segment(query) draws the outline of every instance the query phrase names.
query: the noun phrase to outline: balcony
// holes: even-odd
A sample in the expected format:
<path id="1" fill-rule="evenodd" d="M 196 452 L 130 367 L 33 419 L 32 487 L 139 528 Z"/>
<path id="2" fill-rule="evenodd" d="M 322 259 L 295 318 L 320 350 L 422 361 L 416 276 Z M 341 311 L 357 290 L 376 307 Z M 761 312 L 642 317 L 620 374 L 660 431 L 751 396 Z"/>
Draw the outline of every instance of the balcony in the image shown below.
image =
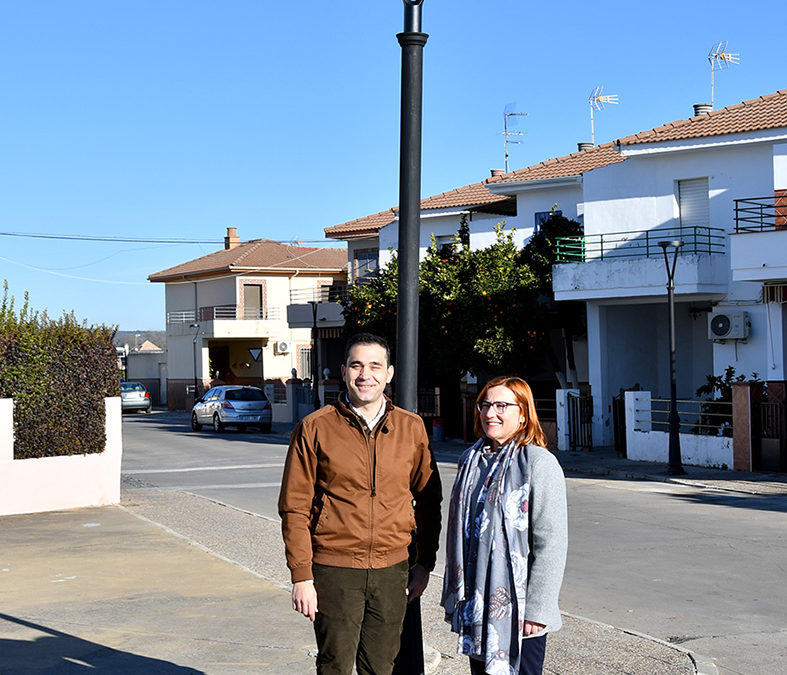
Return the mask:
<path id="1" fill-rule="evenodd" d="M 604 233 L 572 237 L 560 237 L 556 239 L 557 263 L 569 263 L 626 258 L 655 257 L 663 260 L 663 253 L 658 241 L 681 239 L 685 243 L 679 252 L 683 255 L 690 254 L 725 254 L 725 231 L 718 228 L 678 226 L 674 227 L 622 232 Z"/>
<path id="2" fill-rule="evenodd" d="M 666 276 L 664 257 L 659 241 L 679 239 L 684 241 L 676 266 L 676 293 L 683 300 L 713 300 L 722 298 L 727 290 L 727 257 L 724 253 L 726 236 L 723 230 L 709 227 L 682 227 L 678 226 L 637 231 L 605 233 L 577 237 L 559 238 L 557 243 L 558 264 L 553 266 L 553 288 L 556 300 L 605 300 L 621 302 L 636 298 L 640 301 L 663 299 L 665 294 Z"/>
<path id="3" fill-rule="evenodd" d="M 334 284 L 317 288 L 293 289 L 290 294 L 290 304 L 287 308 L 287 320 L 290 328 L 312 328 L 316 325 L 318 329 L 340 329 L 345 324 L 342 309 L 342 303 L 346 300 L 348 288 L 346 284 Z"/>
<path id="4" fill-rule="evenodd" d="M 730 235 L 730 252 L 732 275 L 733 281 L 745 281 L 765 283 L 784 282 L 787 278 L 787 199 L 787 191 L 781 190 L 770 197 L 741 199 L 735 201 L 736 226 L 735 232 Z"/>
<path id="5" fill-rule="evenodd" d="M 282 312 L 280 307 L 241 307 L 234 305 L 221 305 L 217 306 L 200 307 L 198 314 L 193 310 L 167 312 L 167 325 L 222 320 L 226 321 L 245 320 L 280 320 Z"/>

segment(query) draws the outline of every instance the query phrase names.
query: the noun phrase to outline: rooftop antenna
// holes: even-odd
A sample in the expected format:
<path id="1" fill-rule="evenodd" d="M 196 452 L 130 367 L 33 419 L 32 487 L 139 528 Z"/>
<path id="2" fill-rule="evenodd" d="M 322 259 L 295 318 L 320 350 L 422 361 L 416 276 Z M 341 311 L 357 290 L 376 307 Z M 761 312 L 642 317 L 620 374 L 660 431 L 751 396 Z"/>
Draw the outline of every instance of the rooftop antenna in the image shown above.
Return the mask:
<path id="1" fill-rule="evenodd" d="M 514 112 L 517 103 L 513 102 L 506 105 L 504 111 L 504 157 L 505 171 L 507 174 L 509 170 L 508 161 L 509 156 L 508 149 L 508 143 L 521 144 L 521 141 L 515 140 L 509 140 L 509 136 L 522 136 L 525 134 L 521 131 L 509 131 L 509 127 L 516 127 L 517 123 L 516 117 L 521 116 L 527 116 L 527 113 L 519 112 Z"/>
<path id="2" fill-rule="evenodd" d="M 591 140 L 592 144 L 595 145 L 594 130 L 594 120 L 593 113 L 594 109 L 603 111 L 605 103 L 618 104 L 618 95 L 614 94 L 602 95 L 603 85 L 598 85 L 591 93 L 588 99 L 590 110 Z"/>
<path id="3" fill-rule="evenodd" d="M 714 105 L 714 73 L 716 69 L 720 70 L 727 67 L 731 64 L 736 64 L 740 63 L 740 54 L 727 52 L 727 40 L 713 45 L 707 57 L 711 67 L 711 109 Z"/>

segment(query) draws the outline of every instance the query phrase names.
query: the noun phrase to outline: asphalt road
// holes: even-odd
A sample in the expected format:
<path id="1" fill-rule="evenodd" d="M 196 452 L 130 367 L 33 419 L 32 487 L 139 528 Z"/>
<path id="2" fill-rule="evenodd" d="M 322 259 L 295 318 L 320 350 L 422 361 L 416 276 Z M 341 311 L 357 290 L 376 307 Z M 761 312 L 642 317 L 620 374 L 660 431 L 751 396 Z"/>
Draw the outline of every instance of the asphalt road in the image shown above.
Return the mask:
<path id="1" fill-rule="evenodd" d="M 765 499 L 670 484 L 569 476 L 568 483 L 569 515 L 569 560 L 560 602 L 563 611 L 658 637 L 713 658 L 721 673 L 784 673 L 787 656 L 787 630 L 784 623 L 787 587 L 783 582 L 787 552 L 787 499 L 780 496 Z M 190 431 L 184 414 L 156 413 L 150 416 L 124 416 L 124 448 L 123 473 L 140 485 L 191 493 L 276 520 L 276 505 L 287 440 L 281 433 Z M 453 463 L 440 463 L 446 497 L 456 475 Z"/>

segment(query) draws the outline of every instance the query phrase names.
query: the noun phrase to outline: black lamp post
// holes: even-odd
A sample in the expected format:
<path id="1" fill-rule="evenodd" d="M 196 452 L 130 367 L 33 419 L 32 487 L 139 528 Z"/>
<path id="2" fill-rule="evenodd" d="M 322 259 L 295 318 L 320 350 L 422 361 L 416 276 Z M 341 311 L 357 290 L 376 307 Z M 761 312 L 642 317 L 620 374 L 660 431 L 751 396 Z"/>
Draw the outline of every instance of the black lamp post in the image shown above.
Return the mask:
<path id="1" fill-rule="evenodd" d="M 194 400 L 196 401 L 198 395 L 197 378 L 197 366 L 196 345 L 200 327 L 200 323 L 193 323 L 188 326 L 194 330 L 193 341 L 193 381 L 194 393 L 193 391 Z"/>
<path id="2" fill-rule="evenodd" d="M 309 302 L 312 308 L 313 320 L 312 333 L 311 337 L 312 341 L 311 362 L 313 397 L 313 403 L 315 410 L 321 408 L 318 387 L 318 365 L 317 342 L 317 314 L 318 304 L 317 299 Z"/>
<path id="3" fill-rule="evenodd" d="M 396 403 L 401 407 L 412 412 L 417 412 L 419 250 L 420 224 L 423 50 L 429 36 L 421 31 L 421 7 L 424 0 L 404 0 L 404 30 L 396 36 L 402 50 L 400 170 L 398 244 L 398 287 Z M 401 647 L 394 666 L 394 675 L 421 675 L 425 670 L 419 598 L 408 604 L 401 637 Z"/>
<path id="4" fill-rule="evenodd" d="M 668 281 L 667 285 L 668 297 L 670 353 L 670 399 L 669 426 L 668 475 L 684 475 L 685 471 L 682 466 L 679 431 L 680 422 L 677 410 L 676 379 L 676 345 L 674 299 L 674 277 L 678 253 L 684 242 L 680 240 L 670 240 L 657 242 L 663 251 L 667 271 Z M 673 256 L 671 265 L 668 254 L 669 248 L 673 248 Z"/>
<path id="5" fill-rule="evenodd" d="M 398 293 L 396 402 L 401 407 L 416 413 L 417 403 L 418 344 L 418 310 L 421 162 L 423 49 L 429 36 L 421 31 L 421 7 L 423 0 L 404 0 L 404 31 L 396 35 L 402 51 L 400 167 L 398 246 Z"/>

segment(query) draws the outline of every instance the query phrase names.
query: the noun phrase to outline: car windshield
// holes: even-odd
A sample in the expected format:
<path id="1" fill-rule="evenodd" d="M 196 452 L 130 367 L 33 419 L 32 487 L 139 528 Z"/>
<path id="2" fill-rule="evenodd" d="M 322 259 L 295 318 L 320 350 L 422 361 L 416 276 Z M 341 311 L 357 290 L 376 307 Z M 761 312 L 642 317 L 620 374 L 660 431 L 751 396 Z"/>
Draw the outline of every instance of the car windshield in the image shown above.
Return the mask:
<path id="1" fill-rule="evenodd" d="M 130 382 L 121 383 L 121 391 L 128 392 L 140 392 L 145 391 L 144 387 L 140 383 Z"/>
<path id="2" fill-rule="evenodd" d="M 240 389 L 226 390 L 225 397 L 226 400 L 242 401 L 262 401 L 266 400 L 264 395 L 259 389 L 247 389 Z"/>

